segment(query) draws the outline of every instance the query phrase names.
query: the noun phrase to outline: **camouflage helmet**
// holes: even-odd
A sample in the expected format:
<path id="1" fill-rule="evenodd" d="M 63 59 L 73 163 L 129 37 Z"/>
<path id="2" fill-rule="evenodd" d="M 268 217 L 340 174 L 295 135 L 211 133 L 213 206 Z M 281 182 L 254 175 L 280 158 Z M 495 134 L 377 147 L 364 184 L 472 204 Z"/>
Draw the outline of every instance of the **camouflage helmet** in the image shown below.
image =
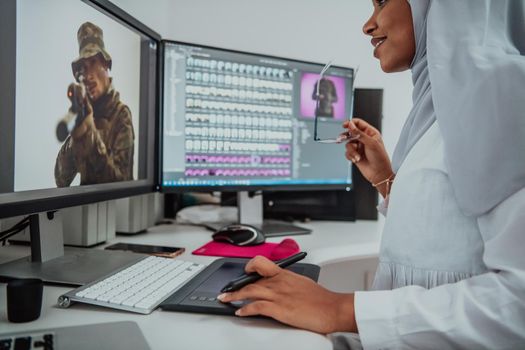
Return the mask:
<path id="1" fill-rule="evenodd" d="M 79 27 L 77 34 L 77 38 L 79 46 L 79 57 L 72 62 L 72 68 L 73 74 L 76 79 L 83 60 L 97 55 L 101 55 L 108 65 L 108 68 L 111 69 L 112 61 L 111 57 L 105 49 L 103 38 L 103 32 L 101 28 L 90 22 L 85 22 Z"/>

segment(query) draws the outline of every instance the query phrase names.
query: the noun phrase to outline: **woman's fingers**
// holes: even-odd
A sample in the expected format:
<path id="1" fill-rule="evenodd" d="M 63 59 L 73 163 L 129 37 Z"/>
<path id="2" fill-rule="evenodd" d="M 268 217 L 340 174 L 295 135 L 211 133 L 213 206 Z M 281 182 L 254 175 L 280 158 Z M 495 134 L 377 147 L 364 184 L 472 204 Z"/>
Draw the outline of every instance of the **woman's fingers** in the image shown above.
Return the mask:
<path id="1" fill-rule="evenodd" d="M 374 138 L 381 137 L 380 131 L 362 119 L 358 118 L 354 118 L 351 120 L 346 121 L 343 123 L 343 127 L 349 129 L 352 134 L 356 135 L 365 135 Z"/>
<path id="2" fill-rule="evenodd" d="M 272 290 L 263 286 L 258 283 L 253 283 L 255 284 L 250 284 L 237 291 L 233 292 L 220 294 L 217 298 L 222 302 L 226 303 L 229 302 L 243 300 L 273 300 L 273 294 Z"/>
<path id="3" fill-rule="evenodd" d="M 368 127 L 372 127 L 367 122 L 359 118 L 355 118 L 355 117 L 350 120 L 347 120 L 343 123 L 343 127 L 346 128 L 357 128 L 362 131 L 365 131 Z"/>
<path id="4" fill-rule="evenodd" d="M 228 302 L 249 299 L 268 299 L 271 295 L 271 290 L 263 285 L 260 281 L 260 283 L 249 284 L 238 291 L 229 293 L 224 293 L 219 296 L 218 299 L 223 302 Z M 270 260 L 262 256 L 257 256 L 248 262 L 245 268 L 246 273 L 257 273 L 264 277 L 271 277 L 277 275 L 282 269 Z"/>
<path id="5" fill-rule="evenodd" d="M 273 276 L 277 274 L 281 271 L 280 267 L 270 260 L 262 256 L 257 256 L 251 260 L 246 264 L 245 270 L 247 273 L 251 273 L 255 272 L 262 276 L 269 277 Z"/>
<path id="6" fill-rule="evenodd" d="M 359 143 L 353 142 L 348 142 L 346 145 L 346 153 L 345 155 L 348 160 L 353 162 L 355 163 L 360 161 L 361 160 L 361 156 L 359 150 Z"/>
<path id="7" fill-rule="evenodd" d="M 258 301 L 252 302 L 235 311 L 236 316 L 250 316 L 261 315 L 271 317 L 275 319 L 279 320 L 280 317 L 279 312 L 280 308 L 272 302 L 264 300 L 260 300 Z"/>
<path id="8" fill-rule="evenodd" d="M 360 118 L 352 118 L 351 122 L 360 130 L 365 132 L 369 135 L 372 136 L 375 134 L 380 134 L 379 130 L 378 130 L 367 122 Z"/>
<path id="9" fill-rule="evenodd" d="M 371 133 L 369 129 L 362 130 L 362 129 L 357 127 L 353 120 L 347 123 L 347 128 L 353 136 L 354 135 L 359 135 L 359 138 L 353 141 L 364 144 L 366 146 L 373 145 L 376 141 L 375 137 L 377 134 L 373 130 Z"/>

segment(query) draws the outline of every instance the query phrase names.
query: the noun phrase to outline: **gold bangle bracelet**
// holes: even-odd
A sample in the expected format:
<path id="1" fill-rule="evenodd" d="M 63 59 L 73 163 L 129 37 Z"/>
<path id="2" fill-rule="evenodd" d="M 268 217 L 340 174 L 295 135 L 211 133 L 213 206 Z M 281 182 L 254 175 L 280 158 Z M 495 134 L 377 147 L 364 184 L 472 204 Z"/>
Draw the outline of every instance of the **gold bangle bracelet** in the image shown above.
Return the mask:
<path id="1" fill-rule="evenodd" d="M 376 188 L 381 185 L 386 183 L 386 185 L 385 198 L 390 195 L 391 185 L 393 182 L 395 177 L 395 173 L 392 173 L 389 177 L 381 181 L 371 185 L 375 188 Z"/>
<path id="2" fill-rule="evenodd" d="M 374 187 L 376 187 L 386 183 L 392 183 L 394 179 L 395 175 L 395 173 L 392 173 L 390 176 L 385 179 L 374 184 L 371 185 Z"/>

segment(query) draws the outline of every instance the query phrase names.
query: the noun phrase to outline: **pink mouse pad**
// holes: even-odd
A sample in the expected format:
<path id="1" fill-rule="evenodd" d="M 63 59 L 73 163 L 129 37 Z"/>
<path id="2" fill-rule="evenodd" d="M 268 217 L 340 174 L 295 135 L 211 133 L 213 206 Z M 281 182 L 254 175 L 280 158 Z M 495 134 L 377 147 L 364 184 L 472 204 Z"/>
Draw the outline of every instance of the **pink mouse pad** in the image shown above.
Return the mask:
<path id="1" fill-rule="evenodd" d="M 221 242 L 211 241 L 193 251 L 192 254 L 197 255 L 231 257 L 251 258 L 260 255 L 264 256 L 273 261 L 282 259 L 300 252 L 300 248 L 296 241 L 287 237 L 279 243 L 265 243 L 253 246 L 237 246 L 229 243 Z"/>

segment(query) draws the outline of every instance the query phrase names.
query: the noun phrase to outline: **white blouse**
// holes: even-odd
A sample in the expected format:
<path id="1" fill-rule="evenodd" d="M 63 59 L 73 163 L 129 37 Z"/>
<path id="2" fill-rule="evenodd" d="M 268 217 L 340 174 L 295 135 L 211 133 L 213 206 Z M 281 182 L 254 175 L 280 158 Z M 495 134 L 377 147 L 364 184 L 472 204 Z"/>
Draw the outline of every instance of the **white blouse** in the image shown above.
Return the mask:
<path id="1" fill-rule="evenodd" d="M 355 293 L 355 314 L 362 346 L 366 349 L 445 349 L 455 348 L 478 349 L 525 349 L 525 188 L 512 195 L 488 213 L 477 218 L 464 216 L 457 205 L 445 165 L 442 139 L 438 124 L 434 123 L 412 149 L 399 170 L 389 198 L 388 211 L 381 245 L 380 262 L 374 283 L 375 291 Z M 347 334 L 336 334 L 332 336 L 336 349 L 355 347 L 355 338 Z"/>

